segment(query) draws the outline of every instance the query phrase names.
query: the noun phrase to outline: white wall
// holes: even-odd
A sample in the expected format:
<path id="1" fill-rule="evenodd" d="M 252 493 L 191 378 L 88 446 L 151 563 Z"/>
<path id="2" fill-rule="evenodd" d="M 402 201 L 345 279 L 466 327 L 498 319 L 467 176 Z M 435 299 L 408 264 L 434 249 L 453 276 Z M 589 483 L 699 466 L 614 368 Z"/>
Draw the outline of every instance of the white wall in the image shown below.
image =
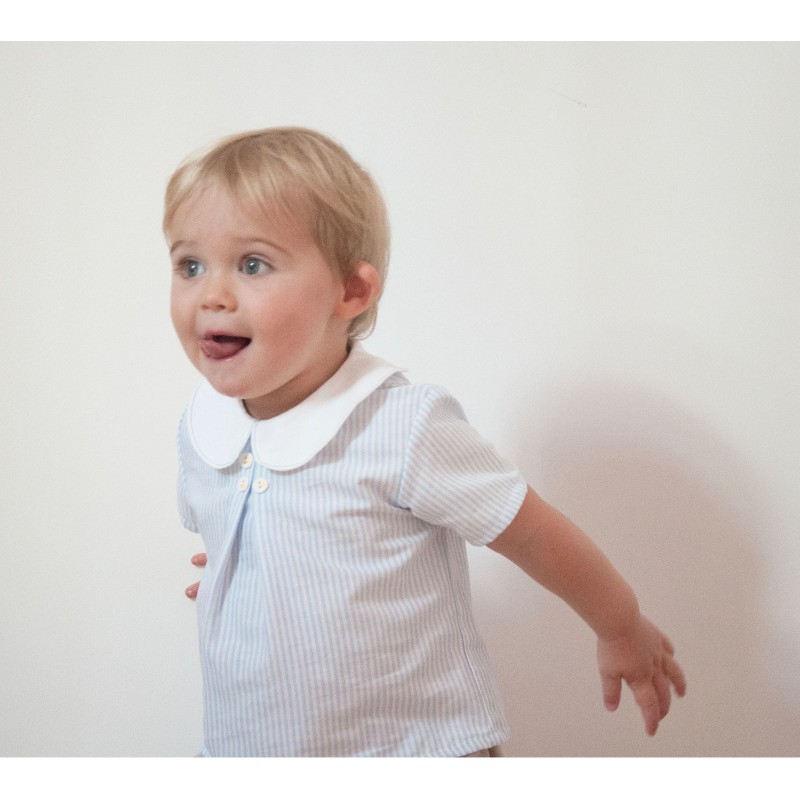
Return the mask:
<path id="1" fill-rule="evenodd" d="M 379 179 L 390 205 L 394 230 L 392 273 L 371 350 L 455 391 L 477 427 L 519 464 L 532 484 L 590 532 L 635 585 L 645 610 L 674 636 L 691 687 L 653 741 L 646 738 L 629 696 L 615 717 L 602 710 L 590 633 L 571 612 L 490 551 L 472 551 L 476 611 L 499 670 L 513 730 L 508 755 L 800 755 L 800 667 L 798 397 L 800 45 L 342 44 L 0 44 L 1 373 L 3 377 L 0 479 L 0 755 L 192 755 L 201 743 L 201 706 L 193 607 L 181 592 L 197 573 L 187 562 L 198 543 L 180 528 L 174 508 L 174 424 L 196 380 L 171 331 L 167 313 L 168 264 L 160 233 L 160 201 L 167 174 L 189 151 L 229 132 L 277 124 L 314 126 L 341 140 Z"/>

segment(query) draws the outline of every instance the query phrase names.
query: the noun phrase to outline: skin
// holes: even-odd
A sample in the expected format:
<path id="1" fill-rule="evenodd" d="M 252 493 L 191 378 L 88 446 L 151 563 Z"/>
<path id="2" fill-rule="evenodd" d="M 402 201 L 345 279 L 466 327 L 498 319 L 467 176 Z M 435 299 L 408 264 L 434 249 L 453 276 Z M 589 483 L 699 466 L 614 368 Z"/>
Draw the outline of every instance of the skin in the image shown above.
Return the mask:
<path id="1" fill-rule="evenodd" d="M 668 638 L 641 614 L 635 593 L 596 545 L 574 524 L 530 489 L 516 517 L 509 526 L 489 547 L 508 558 L 544 587 L 563 599 L 587 622 L 597 636 L 597 658 L 605 707 L 613 712 L 619 706 L 623 681 L 629 686 L 642 713 L 647 734 L 652 736 L 670 709 L 672 689 L 681 697 L 686 693 L 686 679 L 674 656 L 674 648 Z"/>
<path id="2" fill-rule="evenodd" d="M 304 224 L 288 216 L 270 219 L 235 202 L 225 190 L 212 185 L 195 201 L 178 208 L 167 231 L 173 268 L 170 307 L 173 324 L 189 360 L 219 393 L 243 400 L 250 415 L 260 420 L 276 416 L 298 404 L 330 378 L 347 358 L 349 322 L 372 303 L 379 290 L 379 279 L 373 267 L 365 262 L 355 265 L 347 281 L 342 281 L 324 258 Z M 216 353 L 212 336 L 241 337 L 248 344 L 231 355 Z"/>
<path id="3" fill-rule="evenodd" d="M 235 202 L 225 191 L 213 185 L 192 203 L 178 209 L 167 232 L 173 266 L 170 316 L 189 359 L 220 393 L 243 400 L 252 417 L 263 420 L 285 412 L 305 399 L 336 372 L 347 356 L 348 324 L 378 298 L 380 285 L 375 268 L 362 261 L 344 282 L 325 260 L 303 223 L 289 217 L 269 219 Z M 512 561 L 543 586 L 563 599 L 587 622 L 597 635 L 597 657 L 605 706 L 612 711 L 619 706 L 622 682 L 629 686 L 641 711 L 647 733 L 652 736 L 669 710 L 673 690 L 682 697 L 687 685 L 669 640 L 640 613 L 636 595 L 603 554 L 583 532 L 530 489 L 514 521 L 489 547 Z M 210 336 L 243 337 L 246 346 L 230 354 Z M 201 552 L 191 559 L 196 566 L 205 567 L 206 557 Z M 188 597 L 196 598 L 199 582 L 185 589 Z"/>

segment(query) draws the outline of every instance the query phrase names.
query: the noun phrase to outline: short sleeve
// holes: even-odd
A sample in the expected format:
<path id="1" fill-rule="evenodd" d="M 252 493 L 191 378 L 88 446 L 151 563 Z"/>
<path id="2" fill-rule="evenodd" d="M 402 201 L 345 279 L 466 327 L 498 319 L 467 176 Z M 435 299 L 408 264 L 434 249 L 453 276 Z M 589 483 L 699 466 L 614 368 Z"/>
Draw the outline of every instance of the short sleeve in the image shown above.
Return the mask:
<path id="1" fill-rule="evenodd" d="M 440 387 L 429 387 L 417 412 L 408 444 L 400 493 L 400 502 L 416 516 L 431 524 L 450 529 L 472 544 L 483 545 L 490 543 L 505 530 L 517 514 L 527 491 L 527 484 L 519 471 L 500 457 L 493 446 L 483 439 L 468 423 L 461 407 L 452 396 Z"/>

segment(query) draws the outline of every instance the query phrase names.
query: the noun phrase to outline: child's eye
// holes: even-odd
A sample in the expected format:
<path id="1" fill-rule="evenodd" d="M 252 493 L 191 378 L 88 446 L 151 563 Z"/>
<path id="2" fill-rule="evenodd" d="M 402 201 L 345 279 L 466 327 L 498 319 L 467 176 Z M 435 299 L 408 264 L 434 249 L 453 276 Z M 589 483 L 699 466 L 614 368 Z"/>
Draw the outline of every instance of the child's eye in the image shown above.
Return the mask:
<path id="1" fill-rule="evenodd" d="M 261 258 L 251 256 L 245 258 L 242 263 L 241 271 L 247 275 L 257 275 L 265 273 L 270 270 L 270 265 Z"/>
<path id="2" fill-rule="evenodd" d="M 178 264 L 178 271 L 183 277 L 190 278 L 195 277 L 203 273 L 205 270 L 204 266 L 198 261 L 194 259 L 187 259 Z"/>

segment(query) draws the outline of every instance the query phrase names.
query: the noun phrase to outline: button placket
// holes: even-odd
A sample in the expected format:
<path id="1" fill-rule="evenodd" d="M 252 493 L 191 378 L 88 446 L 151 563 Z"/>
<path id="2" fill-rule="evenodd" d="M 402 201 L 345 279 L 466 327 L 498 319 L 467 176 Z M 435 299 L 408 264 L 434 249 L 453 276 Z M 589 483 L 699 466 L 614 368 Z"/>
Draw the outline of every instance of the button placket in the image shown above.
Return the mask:
<path id="1" fill-rule="evenodd" d="M 252 467 L 254 462 L 253 455 L 247 451 L 239 457 L 239 467 L 244 470 L 250 470 Z M 242 476 L 239 481 L 238 488 L 240 492 L 246 492 L 250 487 L 250 479 L 246 476 Z"/>

